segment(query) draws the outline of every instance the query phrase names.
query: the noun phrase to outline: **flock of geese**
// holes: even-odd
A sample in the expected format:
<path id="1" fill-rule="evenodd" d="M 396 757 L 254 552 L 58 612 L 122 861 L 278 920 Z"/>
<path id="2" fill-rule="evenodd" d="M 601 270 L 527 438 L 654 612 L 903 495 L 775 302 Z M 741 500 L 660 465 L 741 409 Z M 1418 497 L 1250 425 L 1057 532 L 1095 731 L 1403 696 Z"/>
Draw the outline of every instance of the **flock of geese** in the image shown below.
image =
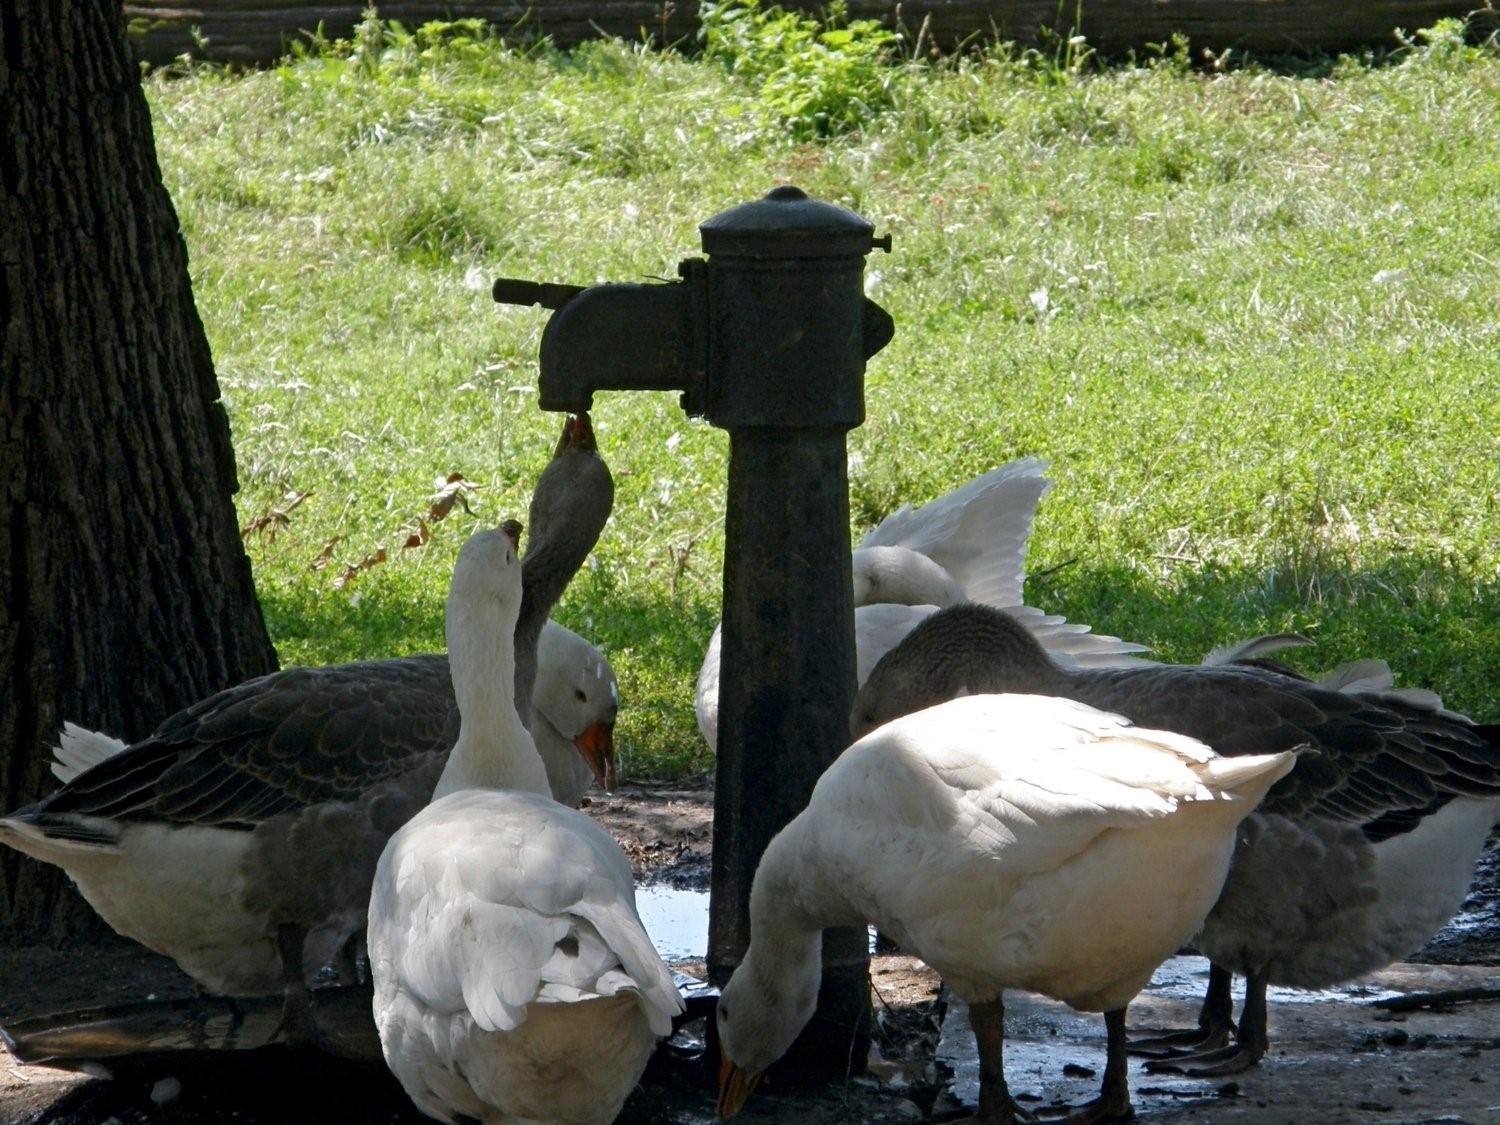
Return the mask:
<path id="1" fill-rule="evenodd" d="M 1266 985 L 1319 988 L 1372 971 L 1418 947 L 1461 905 L 1474 864 L 1500 812 L 1500 728 L 1472 723 L 1427 691 L 1396 688 L 1383 661 L 1358 661 L 1314 682 L 1269 655 L 1299 638 L 1271 635 L 1213 652 L 1199 666 L 1151 663 L 1142 648 L 1023 604 L 1024 553 L 1046 466 L 1030 458 L 996 469 L 941 500 L 891 515 L 854 552 L 859 691 L 850 720 L 855 741 L 822 775 L 806 808 L 769 845 L 753 882 L 750 947 L 717 1004 L 720 1116 L 731 1117 L 813 1014 L 824 927 L 873 924 L 936 969 L 969 1008 L 980 1057 L 980 1122 L 1031 1120 L 1005 1086 L 1003 990 L 1028 989 L 1105 1016 L 1108 1054 L 1099 1098 L 1067 1114 L 1076 1123 L 1128 1117 L 1127 1052 L 1201 1076 L 1251 1067 L 1267 1051 Z M 233 996 L 283 992 L 285 1039 L 318 1042 L 308 982 L 325 965 L 354 973 L 364 944 L 385 1060 L 419 1109 L 439 1121 L 598 1123 L 614 1119 L 683 1004 L 636 911 L 631 868 L 616 841 L 576 806 L 590 783 L 611 784 L 618 684 L 603 654 L 547 617 L 608 520 L 614 488 L 586 416 L 570 418 L 533 495 L 526 555 L 515 521 L 475 535 L 460 549 L 445 610 L 447 654 L 284 670 L 226 689 L 175 715 L 133 746 L 69 724 L 54 755 L 60 790 L 0 820 L 0 841 L 64 869 L 113 929 L 171 957 L 204 989 Z M 1128 1042 L 1125 1008 L 1160 964 L 1191 938 L 1213 964 L 1198 1028 Z M 711 745 L 717 733 L 718 634 L 698 677 L 698 721 Z M 1229 985 L 1235 972 L 1247 977 L 1245 1008 L 1234 1024 Z"/>

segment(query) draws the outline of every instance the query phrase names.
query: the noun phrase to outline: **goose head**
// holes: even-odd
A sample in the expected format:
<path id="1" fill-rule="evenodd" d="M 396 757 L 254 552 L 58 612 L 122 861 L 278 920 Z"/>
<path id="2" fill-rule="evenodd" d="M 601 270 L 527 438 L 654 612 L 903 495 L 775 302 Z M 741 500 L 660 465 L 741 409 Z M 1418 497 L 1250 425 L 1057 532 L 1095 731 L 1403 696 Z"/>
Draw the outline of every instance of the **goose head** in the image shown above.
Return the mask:
<path id="1" fill-rule="evenodd" d="M 816 946 L 810 958 L 794 956 L 779 960 L 773 971 L 762 971 L 756 962 L 756 952 L 753 946 L 724 989 L 718 1001 L 715 1016 L 721 1051 L 717 1113 L 722 1121 L 734 1116 L 754 1089 L 766 1069 L 784 1054 L 815 1013 L 821 968 Z"/>
<path id="2" fill-rule="evenodd" d="M 948 606 L 965 600 L 964 590 L 947 570 L 924 554 L 902 546 L 874 546 L 855 549 L 852 560 L 854 606 L 862 606 L 883 603 Z"/>
<path id="3" fill-rule="evenodd" d="M 856 696 L 850 719 L 852 737 L 857 740 L 885 722 L 963 695 L 1000 692 L 1045 693 L 1064 673 L 1023 624 L 1003 611 L 978 603 L 964 603 L 940 610 L 925 619 L 878 662 Z"/>
<path id="4" fill-rule="evenodd" d="M 613 733 L 619 702 L 618 682 L 606 657 L 580 636 L 551 622 L 543 632 L 538 651 L 538 672 L 532 701 L 535 712 L 578 749 L 598 785 L 612 791 L 615 781 Z"/>
<path id="5" fill-rule="evenodd" d="M 446 604 L 445 633 L 450 652 L 461 661 L 488 663 L 493 661 L 476 659 L 488 650 L 511 647 L 493 643 L 496 636 L 508 638 L 512 635 L 523 597 L 522 574 L 517 547 L 522 526 L 516 520 L 507 520 L 497 529 L 476 533 L 462 545 L 456 561 Z"/>

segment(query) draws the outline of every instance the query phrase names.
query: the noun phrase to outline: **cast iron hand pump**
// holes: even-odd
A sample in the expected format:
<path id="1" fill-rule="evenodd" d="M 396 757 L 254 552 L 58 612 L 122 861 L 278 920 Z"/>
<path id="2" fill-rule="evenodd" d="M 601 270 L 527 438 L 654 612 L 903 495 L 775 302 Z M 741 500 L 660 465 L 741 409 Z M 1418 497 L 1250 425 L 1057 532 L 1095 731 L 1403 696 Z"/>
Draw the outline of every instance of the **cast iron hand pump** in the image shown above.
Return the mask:
<path id="1" fill-rule="evenodd" d="M 581 413 L 599 390 L 680 390 L 683 409 L 729 431 L 731 439 L 727 506 L 718 756 L 708 959 L 711 980 L 723 984 L 749 944 L 748 902 L 754 870 L 770 838 L 804 807 L 820 773 L 848 743 L 848 717 L 856 685 L 845 434 L 862 423 L 864 363 L 892 338 L 890 315 L 863 295 L 863 259 L 876 246 L 889 251 L 890 238 L 875 239 L 871 224 L 843 208 L 813 200 L 788 185 L 700 225 L 704 258 L 681 262 L 679 282 L 575 287 L 502 279 L 494 284 L 496 301 L 554 308 L 541 342 L 540 407 Z M 869 1000 L 865 931 L 851 928 L 826 934 L 819 1012 L 793 1053 L 804 1067 L 834 1075 L 865 1058 Z"/>

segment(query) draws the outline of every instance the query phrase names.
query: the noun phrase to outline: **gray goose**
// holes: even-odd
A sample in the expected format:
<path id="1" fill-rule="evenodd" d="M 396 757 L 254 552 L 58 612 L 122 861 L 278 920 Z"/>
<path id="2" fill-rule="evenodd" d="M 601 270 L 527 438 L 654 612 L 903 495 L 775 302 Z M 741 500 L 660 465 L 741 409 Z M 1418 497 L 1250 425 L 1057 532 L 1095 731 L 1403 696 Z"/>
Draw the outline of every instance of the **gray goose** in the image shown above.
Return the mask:
<path id="1" fill-rule="evenodd" d="M 423 655 L 321 668 L 289 668 L 224 690 L 167 719 L 151 736 L 106 758 L 48 797 L 0 820 L 0 841 L 65 870 L 112 928 L 172 958 L 208 992 L 254 996 L 285 987 L 288 1002 L 284 1027 L 290 1038 L 315 1038 L 304 983 L 363 925 L 375 864 L 389 836 L 429 801 L 459 727 L 447 656 Z M 523 572 L 533 593 L 516 633 L 534 671 L 536 640 L 552 605 L 597 540 L 612 506 L 613 485 L 585 417 L 570 419 L 532 498 L 534 526 Z M 614 718 L 613 681 L 590 671 L 577 690 L 605 691 L 607 723 Z M 593 736 L 601 777 L 610 761 L 607 728 Z"/>
<path id="2" fill-rule="evenodd" d="M 1259 754 L 1301 746 L 1312 747 L 1242 826 L 1230 877 L 1195 942 L 1213 964 L 1199 1030 L 1139 1045 L 1171 1055 L 1171 1039 L 1191 1042 L 1197 1050 L 1148 1065 L 1204 1077 L 1235 1073 L 1252 1067 L 1269 1049 L 1265 991 L 1270 982 L 1304 989 L 1326 987 L 1373 971 L 1420 947 L 1460 907 L 1485 838 L 1500 816 L 1500 730 L 1443 710 L 1437 697 L 1411 692 L 1331 691 L 1263 658 L 1205 666 L 1159 665 L 1119 669 L 1064 670 L 1010 617 L 984 606 L 963 604 L 932 615 L 879 663 L 857 696 L 850 720 L 855 738 L 891 719 L 962 694 L 1021 692 L 1068 697 L 1148 726 L 1195 737 L 1223 755 Z M 1233 1045 L 1227 1045 L 1233 1018 L 1229 987 L 1236 972 L 1247 976 L 1246 998 Z"/>

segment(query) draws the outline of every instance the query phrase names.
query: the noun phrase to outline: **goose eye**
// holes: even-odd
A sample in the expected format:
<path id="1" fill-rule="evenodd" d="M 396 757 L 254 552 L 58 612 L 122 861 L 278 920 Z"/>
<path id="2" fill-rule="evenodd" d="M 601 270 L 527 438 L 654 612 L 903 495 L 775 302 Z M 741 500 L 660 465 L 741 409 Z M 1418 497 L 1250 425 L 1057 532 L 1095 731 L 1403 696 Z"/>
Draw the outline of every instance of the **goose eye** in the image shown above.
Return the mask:
<path id="1" fill-rule="evenodd" d="M 582 702 L 586 701 L 586 693 L 581 689 L 575 689 L 575 697 L 578 701 Z"/>

